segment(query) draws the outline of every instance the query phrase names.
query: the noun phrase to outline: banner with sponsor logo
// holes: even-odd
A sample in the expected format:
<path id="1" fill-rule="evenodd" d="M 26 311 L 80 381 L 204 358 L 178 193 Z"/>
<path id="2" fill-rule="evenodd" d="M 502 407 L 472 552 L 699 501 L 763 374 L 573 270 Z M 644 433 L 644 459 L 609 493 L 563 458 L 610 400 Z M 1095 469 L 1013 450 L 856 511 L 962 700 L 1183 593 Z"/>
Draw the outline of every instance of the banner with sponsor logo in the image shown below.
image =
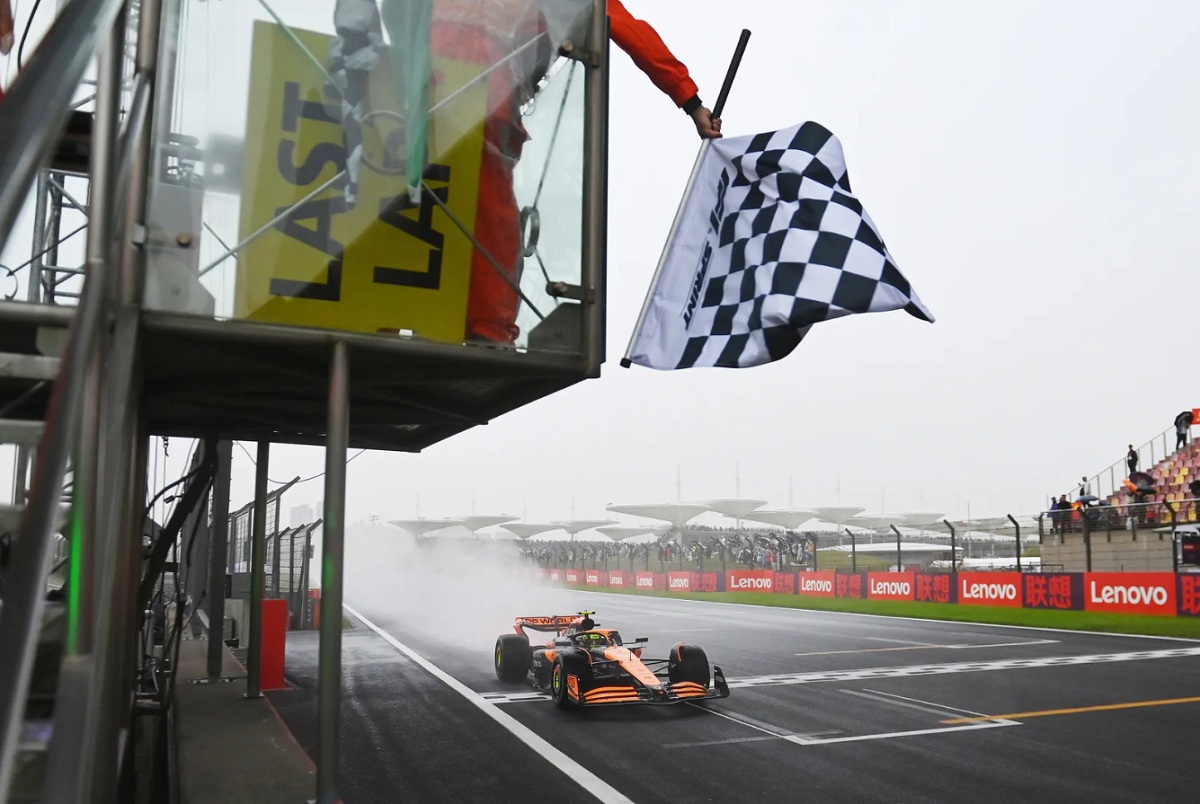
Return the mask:
<path id="1" fill-rule="evenodd" d="M 1022 592 L 1022 574 L 1017 572 L 966 572 L 958 574 L 958 603 L 966 605 L 975 605 L 1021 607 L 1023 603 Z"/>
<path id="2" fill-rule="evenodd" d="M 689 592 L 694 591 L 692 583 L 693 573 L 689 572 L 670 572 L 667 574 L 668 580 L 668 590 L 675 592 Z"/>
<path id="3" fill-rule="evenodd" d="M 655 573 L 639 571 L 635 575 L 635 588 L 641 590 L 653 590 L 655 587 Z"/>
<path id="4" fill-rule="evenodd" d="M 797 586 L 796 581 L 798 572 L 775 572 L 773 579 L 773 585 L 772 592 L 779 594 L 796 594 L 797 590 Z"/>
<path id="5" fill-rule="evenodd" d="M 838 573 L 817 571 L 800 573 L 796 590 L 797 594 L 806 596 L 835 597 L 835 588 Z"/>
<path id="6" fill-rule="evenodd" d="M 950 603 L 958 603 L 958 587 L 955 581 L 955 575 L 947 573 L 918 573 L 916 577 L 915 600 L 923 602 Z"/>
<path id="7" fill-rule="evenodd" d="M 1200 616 L 1200 573 L 1182 573 L 1177 575 L 1177 588 L 1178 614 L 1186 616 Z"/>
<path id="8" fill-rule="evenodd" d="M 587 586 L 603 586 L 607 585 L 607 572 L 600 570 L 587 570 L 585 573 L 585 582 Z"/>
<path id="9" fill-rule="evenodd" d="M 773 592 L 775 572 L 768 570 L 732 570 L 726 572 L 726 590 L 732 592 L 744 591 L 757 592 Z"/>
<path id="10" fill-rule="evenodd" d="M 610 571 L 607 575 L 608 587 L 613 588 L 625 588 L 633 586 L 629 581 L 631 574 L 623 571 Z"/>
<path id="11" fill-rule="evenodd" d="M 835 596 L 840 597 L 862 599 L 866 597 L 867 582 L 865 573 L 838 573 L 835 582 Z"/>
<path id="12" fill-rule="evenodd" d="M 718 581 L 719 573 L 713 572 L 704 572 L 700 573 L 694 573 L 692 581 L 693 591 L 708 592 L 714 592 L 718 591 Z"/>
<path id="13" fill-rule="evenodd" d="M 572 569 L 567 569 L 564 573 L 565 582 L 569 584 L 579 584 L 583 582 L 583 572 Z"/>
<path id="14" fill-rule="evenodd" d="M 1085 610 L 1155 615 L 1173 615 L 1177 614 L 1176 601 L 1176 585 L 1168 573 L 1093 573 L 1084 573 L 1085 596 L 1084 604 Z"/>
<path id="15" fill-rule="evenodd" d="M 558 569 L 551 569 L 549 572 L 549 580 L 553 583 L 562 583 L 565 577 L 565 571 Z"/>
<path id="16" fill-rule="evenodd" d="M 867 573 L 868 589 L 867 597 L 871 599 L 892 600 L 915 600 L 915 573 L 911 571 L 904 572 L 871 572 Z"/>
<path id="17" fill-rule="evenodd" d="M 1083 582 L 1082 575 L 1078 573 L 1028 573 L 1023 576 L 1023 606 L 1029 608 L 1068 610 L 1083 610 Z"/>

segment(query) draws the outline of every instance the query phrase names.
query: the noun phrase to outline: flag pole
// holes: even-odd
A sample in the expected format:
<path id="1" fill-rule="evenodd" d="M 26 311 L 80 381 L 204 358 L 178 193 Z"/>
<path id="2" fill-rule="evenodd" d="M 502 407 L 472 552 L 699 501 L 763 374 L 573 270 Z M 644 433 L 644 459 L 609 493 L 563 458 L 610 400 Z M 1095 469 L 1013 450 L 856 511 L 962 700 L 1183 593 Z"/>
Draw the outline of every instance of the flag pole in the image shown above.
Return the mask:
<path id="1" fill-rule="evenodd" d="M 684 206 L 681 202 L 671 226 L 647 294 L 644 301 L 624 356 L 620 361 L 621 368 L 628 368 L 632 365 L 630 355 L 636 338 L 642 327 L 665 264 L 669 245 L 673 240 L 680 226 Z M 745 51 L 751 32 L 744 28 L 741 33 L 715 105 L 711 113 L 714 118 L 719 117 L 724 107 Z M 687 198 L 691 192 L 698 176 L 700 167 L 712 141 L 707 139 L 703 141 L 684 189 L 683 198 Z"/>

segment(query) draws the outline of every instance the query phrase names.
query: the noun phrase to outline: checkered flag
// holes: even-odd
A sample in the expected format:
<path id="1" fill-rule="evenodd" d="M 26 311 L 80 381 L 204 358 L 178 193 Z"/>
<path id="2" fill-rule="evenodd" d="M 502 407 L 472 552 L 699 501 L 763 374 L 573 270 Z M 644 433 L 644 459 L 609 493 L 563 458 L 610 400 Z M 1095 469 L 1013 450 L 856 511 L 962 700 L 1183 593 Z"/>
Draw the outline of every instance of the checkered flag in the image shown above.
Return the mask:
<path id="1" fill-rule="evenodd" d="M 792 352 L 814 323 L 852 314 L 901 310 L 932 323 L 933 318 L 894 263 L 873 221 L 851 191 L 840 142 L 823 125 L 807 122 L 785 130 L 714 141 L 703 150 L 663 254 L 658 271 L 632 339 L 627 360 L 647 367 L 668 370 L 703 366 L 748 367 L 779 360 Z"/>

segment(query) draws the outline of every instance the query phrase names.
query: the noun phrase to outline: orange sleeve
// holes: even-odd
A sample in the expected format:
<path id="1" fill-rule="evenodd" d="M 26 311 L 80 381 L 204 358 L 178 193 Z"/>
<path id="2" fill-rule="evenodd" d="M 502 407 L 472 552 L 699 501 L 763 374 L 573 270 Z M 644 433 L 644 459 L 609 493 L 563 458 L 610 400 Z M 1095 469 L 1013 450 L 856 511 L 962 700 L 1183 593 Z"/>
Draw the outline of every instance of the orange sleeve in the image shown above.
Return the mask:
<path id="1" fill-rule="evenodd" d="M 698 87 L 692 79 L 686 66 L 673 55 L 656 31 L 646 22 L 635 19 L 619 0 L 609 0 L 610 34 L 613 41 L 632 58 L 634 62 L 651 80 L 662 91 L 678 106 L 682 107 L 691 99 L 698 95 Z"/>

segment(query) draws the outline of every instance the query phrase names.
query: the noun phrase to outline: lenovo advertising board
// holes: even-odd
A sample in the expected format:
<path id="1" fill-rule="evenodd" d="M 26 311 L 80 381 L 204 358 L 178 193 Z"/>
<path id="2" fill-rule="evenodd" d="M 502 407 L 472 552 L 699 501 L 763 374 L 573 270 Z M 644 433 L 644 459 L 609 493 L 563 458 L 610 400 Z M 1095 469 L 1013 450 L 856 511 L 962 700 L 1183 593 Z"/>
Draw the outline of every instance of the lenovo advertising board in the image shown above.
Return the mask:
<path id="1" fill-rule="evenodd" d="M 1022 574 L 1015 572 L 967 572 L 958 574 L 958 603 L 966 605 L 1019 607 L 1023 606 L 1022 587 Z"/>
<path id="2" fill-rule="evenodd" d="M 734 570 L 726 572 L 726 591 L 733 592 L 772 592 L 774 588 L 774 572 L 767 570 Z"/>
<path id="3" fill-rule="evenodd" d="M 918 573 L 916 577 L 915 600 L 923 602 L 952 603 L 957 602 L 957 590 L 956 575 L 952 573 Z"/>
<path id="4" fill-rule="evenodd" d="M 834 597 L 837 574 L 833 572 L 818 572 L 800 572 L 796 590 L 797 594 L 805 596 Z"/>
<path id="5" fill-rule="evenodd" d="M 1027 573 L 1022 576 L 1023 586 L 1023 606 L 1029 608 L 1067 610 L 1080 610 L 1084 608 L 1082 573 Z"/>
<path id="6" fill-rule="evenodd" d="M 868 588 L 868 598 L 886 600 L 915 600 L 915 572 L 871 572 L 867 574 Z"/>
<path id="7" fill-rule="evenodd" d="M 1084 573 L 1084 604 L 1086 610 L 1115 612 L 1133 614 L 1174 616 L 1177 612 L 1176 603 L 1176 585 L 1170 573 L 1094 573 Z"/>
<path id="8" fill-rule="evenodd" d="M 694 591 L 692 587 L 692 573 L 688 572 L 670 572 L 668 575 L 668 590 L 674 592 L 687 592 Z"/>
<path id="9" fill-rule="evenodd" d="M 611 588 L 627 588 L 633 585 L 629 582 L 630 574 L 623 571 L 612 571 L 608 573 L 608 586 Z"/>

